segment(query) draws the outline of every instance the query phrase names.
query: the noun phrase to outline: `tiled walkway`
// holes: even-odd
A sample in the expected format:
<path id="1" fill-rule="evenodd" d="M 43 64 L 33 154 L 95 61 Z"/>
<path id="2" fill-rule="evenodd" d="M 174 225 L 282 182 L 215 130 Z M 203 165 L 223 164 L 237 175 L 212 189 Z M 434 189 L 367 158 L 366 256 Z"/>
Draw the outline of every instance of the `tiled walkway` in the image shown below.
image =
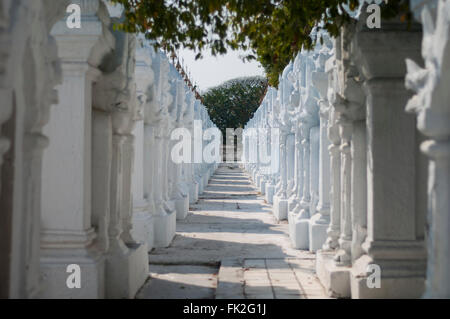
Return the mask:
<path id="1" fill-rule="evenodd" d="M 315 255 L 309 252 L 292 249 L 288 235 L 288 226 L 286 222 L 277 222 L 271 213 L 271 207 L 267 205 L 250 182 L 248 177 L 240 168 L 224 165 L 216 172 L 198 203 L 192 207 L 189 215 L 186 220 L 177 222 L 177 234 L 170 247 L 155 249 L 150 255 L 150 279 L 138 294 L 136 298 L 201 298 L 205 299 L 220 298 L 243 298 L 282 299 L 327 298 L 314 272 Z"/>
<path id="2" fill-rule="evenodd" d="M 244 287 L 244 294 L 246 298 L 253 299 L 286 299 L 325 298 L 323 290 L 314 273 L 314 259 L 292 259 L 251 259 L 245 260 L 244 277 L 245 284 Z"/>

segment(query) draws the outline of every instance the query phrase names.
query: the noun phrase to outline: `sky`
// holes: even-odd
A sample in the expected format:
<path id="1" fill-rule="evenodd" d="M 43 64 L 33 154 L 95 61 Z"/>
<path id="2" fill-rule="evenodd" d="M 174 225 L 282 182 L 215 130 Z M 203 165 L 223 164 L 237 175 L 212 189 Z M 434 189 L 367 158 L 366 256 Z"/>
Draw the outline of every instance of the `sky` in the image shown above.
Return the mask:
<path id="1" fill-rule="evenodd" d="M 245 53 L 242 51 L 230 51 L 225 55 L 214 57 L 208 52 L 204 52 L 204 57 L 196 61 L 194 52 L 189 50 L 180 50 L 178 54 L 179 57 L 184 59 L 184 66 L 186 66 L 191 75 L 192 80 L 197 83 L 201 91 L 218 85 L 228 80 L 239 77 L 260 75 L 264 77 L 264 70 L 257 61 L 247 62 L 244 63 L 240 57 Z"/>

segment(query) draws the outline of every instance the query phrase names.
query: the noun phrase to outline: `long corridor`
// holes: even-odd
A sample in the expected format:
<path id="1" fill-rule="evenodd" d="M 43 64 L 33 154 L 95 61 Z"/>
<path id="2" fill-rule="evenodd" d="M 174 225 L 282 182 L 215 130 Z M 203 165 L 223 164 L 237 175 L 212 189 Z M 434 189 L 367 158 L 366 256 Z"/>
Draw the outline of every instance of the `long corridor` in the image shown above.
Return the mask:
<path id="1" fill-rule="evenodd" d="M 167 248 L 154 249 L 149 256 L 150 264 L 150 277 L 136 298 L 175 298 L 186 299 L 203 298 L 207 299 L 222 298 L 262 298 L 266 299 L 311 298 L 327 298 L 314 272 L 315 255 L 310 252 L 292 249 L 288 235 L 288 221 L 277 222 L 271 212 L 271 207 L 267 205 L 251 183 L 248 176 L 237 165 L 223 164 L 217 171 L 197 203 L 191 207 L 188 217 L 183 221 L 177 221 L 177 234 L 171 245 Z"/>

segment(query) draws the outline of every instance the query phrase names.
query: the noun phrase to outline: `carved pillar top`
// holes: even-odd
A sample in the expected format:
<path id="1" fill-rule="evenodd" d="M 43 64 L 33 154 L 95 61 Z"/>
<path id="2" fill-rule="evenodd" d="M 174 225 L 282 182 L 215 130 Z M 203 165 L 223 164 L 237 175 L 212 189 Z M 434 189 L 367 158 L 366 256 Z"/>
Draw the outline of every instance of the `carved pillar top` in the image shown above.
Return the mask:
<path id="1" fill-rule="evenodd" d="M 293 85 L 289 79 L 293 66 L 291 62 L 284 70 L 281 77 L 280 76 L 280 81 L 277 100 L 279 104 L 279 121 L 282 126 L 282 130 L 289 132 L 292 124 L 290 114 L 292 110 L 289 99 L 293 90 Z"/>
<path id="2" fill-rule="evenodd" d="M 62 83 L 62 74 L 57 45 L 54 37 L 49 34 L 55 22 L 60 19 L 68 2 L 66 1 L 60 1 L 56 3 L 51 3 L 47 1 L 42 1 L 42 13 L 31 17 L 27 22 L 34 26 L 31 31 L 31 38 L 29 39 L 33 52 L 31 57 L 27 57 L 27 59 L 33 59 L 36 67 L 35 76 L 39 81 L 35 83 L 34 90 L 26 92 L 34 99 L 27 104 L 27 112 L 25 112 L 25 119 L 26 131 L 36 134 L 28 141 L 34 145 L 29 148 L 36 147 L 42 150 L 48 143 L 47 139 L 41 135 L 42 127 L 49 121 L 50 105 L 58 103 L 58 95 L 56 90 L 54 89 L 56 85 Z M 33 43 L 39 43 L 39 46 L 34 46 Z M 39 20 L 38 24 L 33 20 Z M 18 62 L 23 64 L 23 61 Z M 17 73 L 17 70 L 12 71 Z"/>
<path id="3" fill-rule="evenodd" d="M 320 98 L 319 102 L 318 100 L 319 114 L 320 118 L 327 119 L 328 119 L 328 108 L 329 106 L 327 98 L 328 88 L 328 75 L 325 71 L 321 72 L 322 71 L 317 71 L 313 73 L 312 79 L 314 86 L 317 88 Z"/>
<path id="4" fill-rule="evenodd" d="M 135 78 L 136 80 L 136 105 L 135 120 L 140 120 L 144 119 L 144 107 L 147 102 L 149 98 L 151 87 L 154 83 L 154 73 L 152 69 L 152 56 L 150 52 L 152 49 L 147 42 L 141 41 L 137 41 L 136 56 Z"/>
<path id="5" fill-rule="evenodd" d="M 340 137 L 338 119 L 338 114 L 334 108 L 331 108 L 330 111 L 328 125 L 328 134 L 327 134 L 330 141 L 335 145 L 340 145 L 341 142 Z"/>
<path id="6" fill-rule="evenodd" d="M 186 97 L 186 93 L 190 91 L 188 88 L 180 78 L 177 83 L 178 87 L 177 96 L 177 107 L 176 120 L 175 118 L 176 123 L 176 127 L 183 127 L 184 125 L 184 115 L 186 114 L 187 104 Z"/>
<path id="7" fill-rule="evenodd" d="M 114 41 L 114 37 L 108 28 L 111 24 L 111 20 L 107 9 L 103 1 L 97 0 L 78 0 L 72 2 L 81 6 L 81 28 L 75 28 L 71 29 L 67 27 L 66 22 L 67 17 L 56 23 L 52 30 L 52 35 L 57 39 L 59 55 L 64 62 L 71 62 L 64 67 L 72 66 L 73 63 L 87 63 L 92 67 L 97 67 L 101 62 L 104 56 L 110 52 L 115 45 Z M 78 50 L 73 50 L 75 45 Z M 52 4 L 56 3 L 52 0 Z"/>
<path id="8" fill-rule="evenodd" d="M 335 63 L 337 71 L 333 74 L 329 73 L 330 79 L 335 82 L 334 89 L 332 104 L 342 119 L 353 121 L 365 119 L 365 94 L 362 85 L 364 80 L 356 66 L 360 61 L 354 46 L 356 39 L 356 25 L 350 25 L 343 28 L 341 35 L 336 41 L 336 45 L 339 46 L 339 55 L 336 55 Z"/>
<path id="9" fill-rule="evenodd" d="M 185 100 L 186 98 L 186 105 L 185 112 L 183 116 L 183 119 L 185 124 L 188 128 L 192 128 L 193 123 L 194 119 L 194 106 L 196 99 L 194 94 L 190 90 L 186 92 Z"/>
<path id="10" fill-rule="evenodd" d="M 116 45 L 115 50 L 110 54 L 106 56 L 99 67 L 102 72 L 102 76 L 94 86 L 93 103 L 93 107 L 107 112 L 111 112 L 113 116 L 113 129 L 116 134 L 129 135 L 133 129 L 136 109 L 135 63 L 136 39 L 134 35 L 117 31 L 113 31 Z"/>
<path id="11" fill-rule="evenodd" d="M 155 75 L 155 81 L 149 91 L 149 95 L 150 97 L 144 108 L 144 119 L 147 124 L 156 125 L 166 125 L 168 117 L 168 108 L 171 103 L 173 98 L 170 92 L 169 73 L 169 64 L 167 59 L 161 51 L 152 50 L 152 68 Z"/>
<path id="12" fill-rule="evenodd" d="M 179 114 L 179 108 L 182 104 L 181 99 L 184 99 L 183 95 L 184 95 L 183 81 L 178 76 L 178 72 L 175 67 L 171 64 L 169 64 L 169 90 L 171 98 L 171 102 L 168 106 L 168 122 L 169 132 L 171 128 L 177 125 Z M 183 93 L 181 92 L 183 89 Z"/>
<path id="13" fill-rule="evenodd" d="M 377 29 L 369 29 L 366 24 L 367 16 L 366 10 L 362 10 L 361 16 L 354 30 L 355 34 L 351 43 L 351 50 L 348 50 L 354 57 L 359 72 L 368 82 L 377 78 L 387 78 L 396 79 L 402 81 L 406 72 L 405 58 L 409 58 L 415 61 L 420 61 L 420 46 L 422 34 L 422 27 L 417 23 L 413 23 L 409 28 L 407 23 L 399 21 L 401 19 L 382 20 L 382 32 Z M 378 44 L 383 42 L 383 46 Z"/>

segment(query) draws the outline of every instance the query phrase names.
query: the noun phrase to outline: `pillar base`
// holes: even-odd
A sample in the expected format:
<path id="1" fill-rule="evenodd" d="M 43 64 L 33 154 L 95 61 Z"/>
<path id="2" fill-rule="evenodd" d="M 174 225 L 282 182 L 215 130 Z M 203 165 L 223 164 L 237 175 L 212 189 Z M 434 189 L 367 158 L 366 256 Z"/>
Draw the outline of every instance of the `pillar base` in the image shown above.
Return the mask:
<path id="1" fill-rule="evenodd" d="M 277 221 L 286 220 L 288 217 L 288 200 L 286 199 L 280 198 L 279 196 L 275 195 L 273 198 L 273 213 Z"/>
<path id="2" fill-rule="evenodd" d="M 206 171 L 203 176 L 202 178 L 203 182 L 203 186 L 202 193 L 204 190 L 207 186 L 209 182 L 209 171 Z"/>
<path id="3" fill-rule="evenodd" d="M 388 299 L 398 299 L 400 298 L 413 299 L 421 298 L 425 290 L 425 274 L 406 274 L 413 269 L 407 266 L 408 261 L 399 262 L 395 261 L 385 265 L 381 262 L 380 263 L 374 262 L 368 255 L 364 255 L 354 262 L 351 274 L 351 292 L 352 298 L 359 299 L 373 299 L 377 298 Z M 369 278 L 374 272 L 372 271 L 368 272 L 368 266 L 372 264 L 376 264 L 380 266 L 381 276 L 380 284 L 379 288 L 374 287 L 370 288 L 368 283 L 374 281 Z M 413 261 L 409 261 L 412 265 L 417 264 Z"/>
<path id="4" fill-rule="evenodd" d="M 129 299 L 134 298 L 137 292 L 142 286 L 149 276 L 148 253 L 146 244 L 135 244 L 126 244 L 127 250 L 125 251 L 116 249 L 107 256 L 106 267 L 106 297 L 110 299 Z"/>
<path id="5" fill-rule="evenodd" d="M 173 239 L 175 235 L 176 231 L 176 219 L 177 215 L 175 211 L 170 212 L 168 213 L 163 210 L 155 216 L 155 247 L 160 248 L 164 248 L 169 246 Z"/>
<path id="6" fill-rule="evenodd" d="M 259 189 L 262 196 L 266 195 L 265 194 L 266 188 L 266 182 L 265 180 L 261 180 Z"/>
<path id="7" fill-rule="evenodd" d="M 262 176 L 260 174 L 256 173 L 255 178 L 255 185 L 259 190 L 261 186 Z"/>
<path id="8" fill-rule="evenodd" d="M 292 242 L 292 246 L 296 249 L 300 249 L 309 250 L 309 235 L 308 237 L 309 229 L 309 219 L 300 219 L 300 214 L 293 212 L 289 212 L 289 218 L 288 216 L 289 224 L 289 236 Z"/>
<path id="9" fill-rule="evenodd" d="M 198 186 L 198 193 L 199 195 L 203 194 L 204 190 L 204 183 L 203 178 L 199 178 L 197 182 Z"/>
<path id="10" fill-rule="evenodd" d="M 269 184 L 266 185 L 265 196 L 266 202 L 269 204 L 273 204 L 273 199 L 275 191 L 275 187 L 273 185 Z"/>
<path id="11" fill-rule="evenodd" d="M 288 210 L 289 212 L 293 211 L 298 204 L 298 201 L 296 196 L 291 196 L 288 201 Z"/>
<path id="12" fill-rule="evenodd" d="M 351 294 L 350 281 L 350 277 L 351 267 L 340 267 L 336 266 L 333 259 L 335 252 L 328 252 L 319 250 L 316 255 L 316 273 L 327 294 L 331 297 L 336 298 L 350 298 Z"/>
<path id="13" fill-rule="evenodd" d="M 321 217 L 323 217 L 319 214 L 315 214 L 310 218 L 309 223 L 309 249 L 311 252 L 315 252 L 320 249 L 321 249 L 327 238 L 327 234 L 328 224 L 325 224 L 321 223 Z"/>
<path id="14" fill-rule="evenodd" d="M 198 183 L 194 182 L 190 185 L 189 190 L 189 202 L 190 204 L 194 204 L 198 201 L 199 191 L 199 187 Z"/>
<path id="15" fill-rule="evenodd" d="M 133 213 L 132 221 L 133 227 L 131 231 L 134 239 L 139 242 L 147 244 L 147 248 L 149 252 L 154 248 L 154 219 L 148 210 L 148 202 L 147 205 L 135 205 Z"/>
<path id="16" fill-rule="evenodd" d="M 175 200 L 176 219 L 179 220 L 183 220 L 187 217 L 189 210 L 189 197 L 187 194 L 186 196 L 180 199 Z"/>
<path id="17" fill-rule="evenodd" d="M 63 248 L 57 248 L 53 249 L 41 249 L 40 268 L 40 272 L 42 280 L 42 288 L 39 295 L 40 298 L 49 299 L 101 299 L 105 297 L 105 261 L 104 257 L 94 250 L 85 249 Z M 69 288 L 66 283 L 70 273 L 67 272 L 67 265 L 76 264 L 80 266 L 81 272 L 81 288 Z"/>

